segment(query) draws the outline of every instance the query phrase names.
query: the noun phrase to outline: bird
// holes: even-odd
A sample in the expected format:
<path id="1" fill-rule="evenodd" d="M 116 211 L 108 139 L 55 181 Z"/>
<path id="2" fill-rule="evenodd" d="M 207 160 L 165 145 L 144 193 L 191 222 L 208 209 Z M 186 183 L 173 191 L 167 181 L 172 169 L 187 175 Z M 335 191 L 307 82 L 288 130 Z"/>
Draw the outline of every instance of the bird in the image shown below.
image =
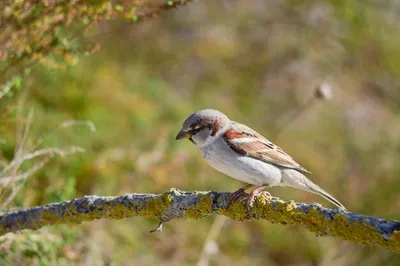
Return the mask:
<path id="1" fill-rule="evenodd" d="M 310 174 L 312 173 L 298 163 L 282 149 L 251 128 L 245 125 L 230 119 L 220 111 L 213 109 L 204 109 L 191 114 L 183 123 L 179 132 L 176 136 L 176 140 L 189 139 L 200 151 L 203 157 L 211 167 L 222 173 L 248 184 L 232 193 L 233 199 L 242 198 L 245 194 L 247 198 L 246 206 L 249 211 L 256 196 L 266 188 L 276 186 L 289 187 L 316 194 L 324 198 L 342 210 L 346 210 L 345 206 L 323 189 L 311 181 L 305 174 Z M 244 192 L 251 187 L 257 187 L 249 194 Z"/>

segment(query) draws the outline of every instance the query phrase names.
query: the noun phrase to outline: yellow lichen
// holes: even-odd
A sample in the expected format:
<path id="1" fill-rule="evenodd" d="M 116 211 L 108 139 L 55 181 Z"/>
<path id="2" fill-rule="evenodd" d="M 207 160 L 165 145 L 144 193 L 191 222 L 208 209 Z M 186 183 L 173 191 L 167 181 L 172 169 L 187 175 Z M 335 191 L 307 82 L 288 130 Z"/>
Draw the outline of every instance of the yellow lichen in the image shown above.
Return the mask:
<path id="1" fill-rule="evenodd" d="M 166 209 L 169 208 L 174 198 L 174 197 L 171 193 L 167 193 L 160 197 L 154 198 L 147 200 L 146 205 L 138 214 L 143 216 L 150 217 L 157 217 L 161 219 L 162 219 Z"/>
<path id="2" fill-rule="evenodd" d="M 212 198 L 209 196 L 204 196 L 200 198 L 199 203 L 198 205 L 192 206 L 188 208 L 185 212 L 185 216 L 189 218 L 199 219 L 200 218 L 207 215 L 211 214 L 212 210 Z"/>
<path id="3" fill-rule="evenodd" d="M 224 209 L 220 209 L 218 212 L 218 214 L 226 216 L 234 220 L 238 220 L 240 221 L 245 220 L 245 219 L 247 215 L 247 210 L 246 206 L 245 201 L 236 202 L 238 201 L 231 203 L 228 208 Z"/>
<path id="4" fill-rule="evenodd" d="M 390 239 L 394 244 L 393 244 L 395 249 L 398 251 L 400 251 L 400 231 L 394 231 L 391 236 Z"/>
<path id="5" fill-rule="evenodd" d="M 387 240 L 384 240 L 381 234 L 374 227 L 370 226 L 365 222 L 361 222 L 355 221 L 349 223 L 349 218 L 342 213 L 335 214 L 334 220 L 329 222 L 330 231 L 333 236 L 339 236 L 347 240 L 363 244 L 372 244 L 378 242 L 384 243 Z"/>
<path id="6" fill-rule="evenodd" d="M 109 202 L 111 203 L 107 203 L 102 209 L 103 209 L 102 212 L 104 212 L 108 213 L 111 218 L 116 219 L 123 219 L 133 214 L 125 205 L 119 202 L 113 203 Z M 94 216 L 95 218 L 100 216 L 101 214 L 98 210 L 92 217 Z"/>
<path id="7" fill-rule="evenodd" d="M 139 214 L 145 216 L 150 217 L 154 217 L 160 215 L 163 211 L 165 207 L 164 202 L 162 199 L 163 198 L 154 198 L 156 199 L 151 199 L 147 200 L 145 208 L 141 210 Z"/>
<path id="8" fill-rule="evenodd" d="M 207 197 L 203 197 L 200 199 L 199 208 L 200 211 L 205 214 L 210 214 L 212 211 L 212 202 L 213 202 L 211 197 L 209 196 L 205 196 Z"/>
<path id="9" fill-rule="evenodd" d="M 297 219 L 299 220 L 292 219 L 294 225 L 295 224 L 297 223 L 302 225 L 305 227 L 310 231 L 316 233 L 322 233 L 323 230 L 325 230 L 327 221 L 319 211 L 317 207 L 315 206 L 305 215 L 303 212 L 296 210 L 296 216 L 301 216 Z"/>
<path id="10" fill-rule="evenodd" d="M 49 210 L 44 210 L 44 211 L 40 213 L 40 221 L 45 224 L 53 224 L 60 220 L 60 218 Z"/>
<path id="11" fill-rule="evenodd" d="M 165 194 L 164 193 L 163 199 L 166 204 L 171 204 L 174 198 L 174 196 L 169 193 Z"/>
<path id="12" fill-rule="evenodd" d="M 296 204 L 293 200 L 290 201 L 285 203 L 286 207 L 286 211 L 291 212 L 295 210 L 296 210 L 297 205 Z"/>

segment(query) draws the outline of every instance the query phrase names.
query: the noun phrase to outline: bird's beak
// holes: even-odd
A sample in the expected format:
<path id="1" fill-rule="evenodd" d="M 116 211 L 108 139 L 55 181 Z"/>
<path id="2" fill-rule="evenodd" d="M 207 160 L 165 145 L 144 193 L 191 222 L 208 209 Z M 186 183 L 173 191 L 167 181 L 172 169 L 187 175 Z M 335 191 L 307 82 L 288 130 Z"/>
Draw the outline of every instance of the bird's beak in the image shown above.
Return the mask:
<path id="1" fill-rule="evenodd" d="M 190 132 L 187 132 L 182 130 L 177 134 L 176 139 L 176 140 L 187 139 L 191 137 L 192 135 L 191 136 Z"/>

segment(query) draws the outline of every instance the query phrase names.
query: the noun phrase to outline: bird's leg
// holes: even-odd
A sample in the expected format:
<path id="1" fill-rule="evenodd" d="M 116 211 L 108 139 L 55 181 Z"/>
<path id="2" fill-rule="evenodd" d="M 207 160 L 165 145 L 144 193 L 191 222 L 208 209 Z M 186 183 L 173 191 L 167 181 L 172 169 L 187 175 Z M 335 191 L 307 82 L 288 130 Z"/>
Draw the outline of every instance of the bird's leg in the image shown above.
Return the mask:
<path id="1" fill-rule="evenodd" d="M 240 200 L 242 198 L 247 198 L 249 195 L 244 191 L 252 186 L 254 186 L 249 184 L 245 186 L 241 188 L 240 188 L 234 192 L 229 196 L 229 204 L 230 204 L 234 201 Z"/>
<path id="2" fill-rule="evenodd" d="M 249 211 L 256 196 L 264 189 L 270 186 L 266 184 L 265 184 L 261 186 L 252 191 L 249 195 L 246 203 L 247 210 Z M 268 194 L 270 195 L 269 192 Z"/>

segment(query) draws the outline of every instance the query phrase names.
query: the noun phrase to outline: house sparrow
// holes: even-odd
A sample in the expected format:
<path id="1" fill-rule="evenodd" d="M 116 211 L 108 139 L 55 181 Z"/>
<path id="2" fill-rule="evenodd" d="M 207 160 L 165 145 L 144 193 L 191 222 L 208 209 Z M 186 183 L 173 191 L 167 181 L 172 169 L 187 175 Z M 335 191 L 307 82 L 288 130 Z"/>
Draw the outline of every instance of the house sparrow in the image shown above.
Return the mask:
<path id="1" fill-rule="evenodd" d="M 198 147 L 202 155 L 206 160 L 210 166 L 225 174 L 248 184 L 250 184 L 239 189 L 233 193 L 233 197 L 236 198 L 243 195 L 245 190 L 253 186 L 258 187 L 250 193 L 247 198 L 247 209 L 251 205 L 256 195 L 267 187 L 278 186 L 291 187 L 310 192 L 321 196 L 341 209 L 345 210 L 345 208 L 339 201 L 308 179 L 303 173 L 311 173 L 300 165 L 279 147 L 274 144 L 252 129 L 240 123 L 231 120 L 225 115 L 219 111 L 211 109 L 205 109 L 194 113 L 185 120 L 180 131 L 176 137 L 177 140 L 184 139 L 188 139 Z"/>

